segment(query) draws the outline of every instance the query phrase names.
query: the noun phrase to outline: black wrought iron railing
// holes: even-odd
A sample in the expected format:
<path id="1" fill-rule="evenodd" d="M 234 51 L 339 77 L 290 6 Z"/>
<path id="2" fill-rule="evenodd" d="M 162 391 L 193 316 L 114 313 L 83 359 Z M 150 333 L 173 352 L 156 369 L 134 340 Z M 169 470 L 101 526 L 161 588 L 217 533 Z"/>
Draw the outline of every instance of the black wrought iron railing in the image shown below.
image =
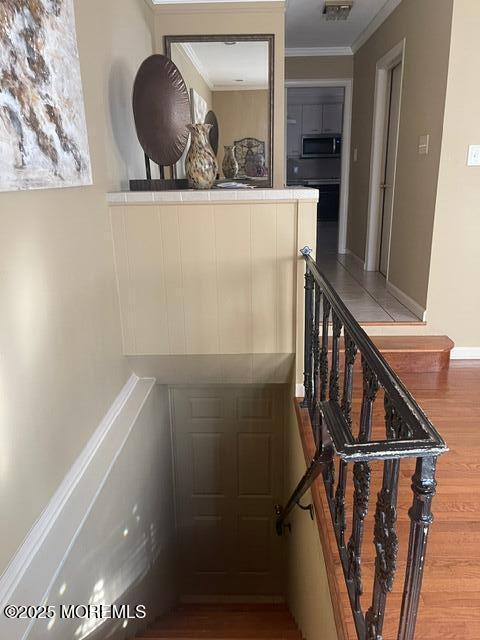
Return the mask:
<path id="1" fill-rule="evenodd" d="M 303 407 L 309 411 L 316 447 L 314 458 L 285 507 L 277 510 L 277 533 L 282 534 L 289 514 L 319 475 L 322 475 L 357 633 L 359 640 L 382 640 L 388 593 L 392 590 L 397 564 L 398 541 L 397 528 L 397 500 L 401 460 L 405 458 L 417 459 L 412 481 L 413 503 L 408 512 L 411 522 L 402 603 L 399 619 L 398 640 L 413 640 L 420 595 L 429 526 L 433 521 L 431 505 L 436 490 L 435 471 L 437 457 L 447 451 L 446 444 L 404 385 L 354 318 L 310 255 L 311 251 L 307 247 L 301 251 L 306 262 L 305 283 L 304 392 Z M 362 606 L 362 555 L 365 521 L 369 509 L 372 462 L 383 462 L 383 480 L 377 496 L 374 527 L 375 571 L 371 604 L 365 612 Z M 358 427 L 353 424 L 352 409 L 356 358 L 361 359 L 362 393 Z M 381 392 L 383 396 L 385 421 L 385 438 L 372 429 L 374 405 Z M 353 465 L 353 496 L 350 535 L 347 535 L 346 498 L 349 465 Z M 338 456 L 338 479 L 335 479 L 335 461 Z M 341 367 L 342 335 L 344 360 Z"/>

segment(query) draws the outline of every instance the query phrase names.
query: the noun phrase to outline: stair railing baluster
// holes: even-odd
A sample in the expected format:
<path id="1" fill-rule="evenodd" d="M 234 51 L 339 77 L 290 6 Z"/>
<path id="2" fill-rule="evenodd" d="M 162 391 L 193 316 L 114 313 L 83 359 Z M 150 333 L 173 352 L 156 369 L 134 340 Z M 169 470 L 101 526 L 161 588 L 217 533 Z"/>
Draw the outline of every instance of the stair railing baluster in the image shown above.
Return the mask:
<path id="1" fill-rule="evenodd" d="M 305 317 L 304 340 L 304 398 L 302 406 L 310 409 L 312 398 L 312 351 L 313 321 L 313 298 L 314 280 L 313 275 L 307 266 L 305 274 Z"/>
<path id="2" fill-rule="evenodd" d="M 319 285 L 315 282 L 314 291 L 314 309 L 313 342 L 313 396 L 311 413 L 313 430 L 316 446 L 318 447 L 321 441 L 320 426 L 320 387 L 321 387 L 319 371 L 320 371 L 320 338 L 319 334 L 321 311 L 321 302 L 322 294 Z"/>
<path id="3" fill-rule="evenodd" d="M 344 338 L 345 356 L 344 360 L 345 362 L 343 391 L 341 409 L 351 431 L 352 422 L 351 413 L 353 389 L 353 370 L 357 351 L 357 347 L 347 331 L 345 331 Z M 341 547 L 345 546 L 346 515 L 345 512 L 345 499 L 348 467 L 347 463 L 342 459 L 339 464 L 339 474 L 337 488 L 335 495 L 335 520 L 339 530 L 340 542 Z"/>
<path id="4" fill-rule="evenodd" d="M 413 504 L 409 511 L 411 522 L 406 572 L 399 626 L 398 640 L 413 640 L 414 636 L 424 567 L 429 528 L 433 521 L 433 516 L 431 510 L 431 504 L 436 492 L 435 472 L 436 468 L 436 457 L 417 458 L 415 473 L 412 478 L 412 490 L 414 495 Z"/>
<path id="5" fill-rule="evenodd" d="M 353 581 L 355 596 L 354 607 L 357 612 L 361 611 L 360 598 L 363 592 L 361 565 L 361 558 L 365 519 L 368 513 L 371 475 L 370 465 L 368 461 L 354 462 L 353 474 L 354 488 L 354 495 L 353 499 L 354 507 L 351 536 L 348 543 L 348 578 Z M 358 441 L 364 443 L 370 441 L 372 425 L 373 407 L 379 388 L 378 378 L 368 364 L 366 360 L 362 354 L 363 396 L 360 417 L 360 424 Z"/>
<path id="6" fill-rule="evenodd" d="M 398 538 L 396 528 L 397 517 L 396 508 L 398 479 L 400 460 L 385 460 L 382 487 L 377 497 L 374 531 L 374 544 L 376 549 L 375 570 L 372 604 L 365 616 L 366 628 L 366 640 L 382 640 L 382 634 L 387 597 L 388 593 L 392 590 L 396 569 L 398 546 Z"/>
<path id="7" fill-rule="evenodd" d="M 322 301 L 323 318 L 322 321 L 322 339 L 320 357 L 320 381 L 321 385 L 320 390 L 320 399 L 322 402 L 326 400 L 327 396 L 328 378 L 328 338 L 329 322 L 331 306 L 327 298 L 323 294 Z"/>

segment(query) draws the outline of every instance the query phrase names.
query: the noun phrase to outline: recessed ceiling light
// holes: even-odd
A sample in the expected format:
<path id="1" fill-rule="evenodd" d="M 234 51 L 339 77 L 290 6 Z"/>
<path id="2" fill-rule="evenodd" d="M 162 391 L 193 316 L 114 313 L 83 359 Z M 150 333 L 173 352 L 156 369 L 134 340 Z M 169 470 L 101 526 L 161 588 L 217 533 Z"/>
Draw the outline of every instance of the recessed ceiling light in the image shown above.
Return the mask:
<path id="1" fill-rule="evenodd" d="M 353 0 L 326 0 L 323 12 L 327 20 L 347 20 L 351 11 L 353 4 Z"/>
<path id="2" fill-rule="evenodd" d="M 241 79 L 235 79 L 235 82 L 242 82 L 245 80 Z"/>

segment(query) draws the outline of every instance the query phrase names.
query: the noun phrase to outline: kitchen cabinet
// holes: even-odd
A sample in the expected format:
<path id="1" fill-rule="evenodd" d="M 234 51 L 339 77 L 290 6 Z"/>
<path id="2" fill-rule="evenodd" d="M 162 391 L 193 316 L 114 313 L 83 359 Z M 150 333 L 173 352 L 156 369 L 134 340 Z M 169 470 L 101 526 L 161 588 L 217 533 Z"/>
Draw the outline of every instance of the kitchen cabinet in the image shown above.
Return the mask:
<path id="1" fill-rule="evenodd" d="M 303 105 L 302 110 L 303 121 L 302 130 L 302 135 L 317 134 L 342 133 L 343 125 L 343 103 L 324 103 L 322 104 L 313 104 Z"/>
<path id="2" fill-rule="evenodd" d="M 322 133 L 341 133 L 343 128 L 343 103 L 324 103 L 322 111 Z"/>
<path id="3" fill-rule="evenodd" d="M 301 153 L 302 120 L 302 105 L 291 105 L 287 111 L 287 155 L 290 157 L 299 157 Z"/>
<path id="4" fill-rule="evenodd" d="M 287 113 L 287 157 L 300 157 L 302 153 L 302 136 L 329 134 L 341 134 L 343 130 L 343 103 L 322 103 L 318 104 L 298 104 L 288 106 Z"/>
<path id="5" fill-rule="evenodd" d="M 323 104 L 308 104 L 303 106 L 302 111 L 302 131 L 303 135 L 314 134 L 322 134 L 323 112 Z"/>

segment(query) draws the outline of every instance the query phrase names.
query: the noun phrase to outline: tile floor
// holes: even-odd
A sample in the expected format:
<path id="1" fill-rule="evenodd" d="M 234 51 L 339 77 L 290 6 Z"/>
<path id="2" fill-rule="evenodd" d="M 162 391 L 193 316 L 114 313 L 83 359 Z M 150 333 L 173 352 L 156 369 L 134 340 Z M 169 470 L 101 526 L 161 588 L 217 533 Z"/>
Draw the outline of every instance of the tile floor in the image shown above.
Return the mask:
<path id="1" fill-rule="evenodd" d="M 336 223 L 328 222 L 322 222 L 318 232 L 317 251 L 317 262 L 320 268 L 342 298 L 347 307 L 359 322 L 421 322 L 418 318 L 411 312 L 387 290 L 385 277 L 378 272 L 365 272 L 362 264 L 350 254 L 336 254 L 336 248 L 338 228 Z"/>

